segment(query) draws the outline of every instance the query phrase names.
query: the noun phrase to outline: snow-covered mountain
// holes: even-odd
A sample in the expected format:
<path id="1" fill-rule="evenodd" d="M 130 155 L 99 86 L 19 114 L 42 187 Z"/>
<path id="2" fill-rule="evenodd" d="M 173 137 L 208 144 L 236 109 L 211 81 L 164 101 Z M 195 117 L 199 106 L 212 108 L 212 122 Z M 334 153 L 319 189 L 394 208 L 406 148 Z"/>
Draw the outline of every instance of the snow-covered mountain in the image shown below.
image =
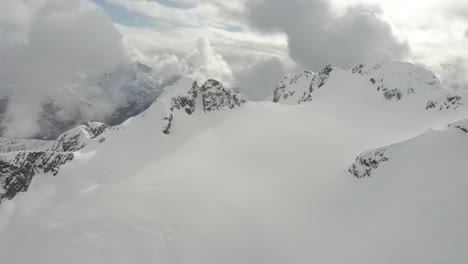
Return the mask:
<path id="1" fill-rule="evenodd" d="M 12 182 L 28 182 L 13 195 L 4 195 L 0 210 L 0 257 L 7 263 L 343 263 L 463 263 L 467 261 L 468 223 L 468 152 L 465 147 L 468 142 L 468 109 L 464 98 L 442 88 L 433 74 L 410 64 L 374 57 L 346 71 L 329 65 L 317 73 L 307 71 L 285 77 L 273 92 L 272 101 L 252 102 L 212 79 L 201 85 L 188 78 L 183 78 L 164 91 L 146 111 L 111 129 L 102 123 L 75 128 L 51 142 L 2 140 L 12 144 L 2 147 L 0 177 L 3 189 L 7 191 Z M 40 157 L 22 164 L 24 157 L 39 152 Z"/>
<path id="2" fill-rule="evenodd" d="M 107 73 L 99 79 L 97 85 L 93 84 L 89 87 L 82 87 L 79 89 L 64 89 L 60 92 L 66 94 L 59 96 L 68 98 L 69 102 L 65 104 L 56 101 L 53 96 L 46 100 L 41 106 L 42 110 L 37 124 L 40 129 L 40 133 L 34 135 L 34 138 L 50 140 L 55 138 L 62 133 L 76 126 L 87 122 L 89 119 L 104 122 L 112 126 L 120 124 L 129 118 L 137 115 L 148 108 L 164 89 L 166 87 L 176 82 L 181 76 L 174 76 L 164 80 L 160 79 L 155 71 L 147 65 L 137 62 L 127 62 L 120 65 L 113 71 Z M 0 98 L 0 136 L 2 137 L 4 128 L 2 125 L 9 102 L 8 97 Z M 106 105 L 105 109 L 101 109 L 102 105 Z"/>

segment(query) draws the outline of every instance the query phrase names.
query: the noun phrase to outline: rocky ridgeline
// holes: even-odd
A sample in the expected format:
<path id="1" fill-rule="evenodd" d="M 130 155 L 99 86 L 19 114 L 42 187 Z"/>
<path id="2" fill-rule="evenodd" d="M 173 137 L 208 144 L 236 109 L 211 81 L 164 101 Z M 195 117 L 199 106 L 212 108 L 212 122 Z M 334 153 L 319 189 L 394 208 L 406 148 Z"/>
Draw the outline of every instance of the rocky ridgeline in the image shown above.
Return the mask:
<path id="1" fill-rule="evenodd" d="M 86 125 L 82 125 L 64 133 L 56 140 L 45 143 L 34 149 L 24 150 L 19 151 L 15 149 L 11 152 L 0 153 L 0 201 L 7 199 L 11 199 L 19 193 L 27 190 L 34 176 L 40 174 L 45 174 L 50 173 L 55 176 L 59 171 L 61 166 L 74 159 L 75 153 L 93 142 L 101 143 L 105 140 L 109 127 L 104 123 L 93 122 Z M 27 140 L 22 144 L 17 140 L 9 140 L 5 139 L 2 141 L 11 142 L 15 142 L 15 146 L 28 146 Z"/>
<path id="2" fill-rule="evenodd" d="M 225 87 L 219 82 L 215 80 L 207 80 L 201 88 L 197 82 L 193 82 L 192 86 L 186 94 L 178 95 L 171 98 L 169 113 L 164 119 L 166 122 L 163 128 L 163 133 L 168 134 L 170 133 L 174 118 L 175 111 L 183 110 L 186 114 L 190 115 L 199 109 L 205 113 L 216 111 L 228 108 L 231 109 L 241 106 L 248 101 L 243 95 L 235 93 L 230 89 Z"/>
<path id="3" fill-rule="evenodd" d="M 304 102 L 312 101 L 312 93 L 316 90 L 320 88 L 325 84 L 333 70 L 337 69 L 330 65 L 326 65 L 320 72 L 316 73 L 309 71 L 305 71 L 302 73 L 297 74 L 287 75 L 279 83 L 274 91 L 273 98 L 273 102 L 277 103 L 281 103 L 300 104 Z"/>

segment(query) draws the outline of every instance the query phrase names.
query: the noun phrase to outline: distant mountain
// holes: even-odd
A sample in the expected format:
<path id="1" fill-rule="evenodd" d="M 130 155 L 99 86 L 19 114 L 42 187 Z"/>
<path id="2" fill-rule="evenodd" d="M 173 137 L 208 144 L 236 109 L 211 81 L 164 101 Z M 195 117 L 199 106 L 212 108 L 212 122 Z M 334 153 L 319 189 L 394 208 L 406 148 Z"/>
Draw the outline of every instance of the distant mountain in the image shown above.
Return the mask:
<path id="1" fill-rule="evenodd" d="M 253 102 L 215 80 L 198 83 L 188 78 L 182 78 L 164 90 L 145 111 L 117 126 L 108 126 L 102 123 L 89 123 L 66 132 L 53 141 L 1 139 L 0 144 L 0 259 L 6 263 L 233 263 L 467 263 L 468 223 L 468 109 L 465 98 L 443 88 L 433 74 L 412 64 L 397 62 L 381 57 L 373 57 L 348 70 L 326 65 L 320 72 L 307 71 L 286 76 L 272 91 L 271 101 Z"/>
<path id="2" fill-rule="evenodd" d="M 42 105 L 42 110 L 38 123 L 40 132 L 32 138 L 52 140 L 62 133 L 80 124 L 90 121 L 97 121 L 104 122 L 112 126 L 117 125 L 147 109 L 165 88 L 178 80 L 181 76 L 174 76 L 166 80 L 161 80 L 153 69 L 148 66 L 138 62 L 133 63 L 125 63 L 116 68 L 113 72 L 106 73 L 99 81 L 96 88 L 97 92 L 90 94 L 81 94 L 81 90 L 66 90 L 73 102 L 68 106 L 57 104 L 52 97 Z M 0 98 L 0 125 L 4 118 L 9 102 L 8 98 Z M 101 111 L 94 109 L 99 107 L 99 104 L 106 104 L 113 109 L 109 114 L 102 115 Z M 75 113 L 73 118 L 62 118 L 60 113 L 65 112 Z M 2 135 L 5 128 L 0 126 L 0 136 Z M 82 115 L 83 111 L 88 115 Z M 88 114 L 95 113 L 94 116 Z M 70 109 L 63 108 L 70 107 Z"/>

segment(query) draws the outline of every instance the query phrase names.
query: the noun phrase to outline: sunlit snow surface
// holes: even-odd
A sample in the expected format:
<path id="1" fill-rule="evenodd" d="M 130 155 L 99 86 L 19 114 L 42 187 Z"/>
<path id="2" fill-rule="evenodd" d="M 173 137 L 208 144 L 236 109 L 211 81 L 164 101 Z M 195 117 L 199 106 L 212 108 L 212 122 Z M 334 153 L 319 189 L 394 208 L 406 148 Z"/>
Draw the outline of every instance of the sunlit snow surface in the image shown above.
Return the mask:
<path id="1" fill-rule="evenodd" d="M 163 135 L 162 130 L 167 101 L 164 96 L 143 114 L 127 122 L 101 145 L 83 149 L 81 158 L 66 165 L 56 177 L 45 175 L 35 177 L 29 191 L 3 203 L 0 208 L 0 263 L 195 263 L 199 264 L 262 263 L 468 263 L 468 148 L 468 134 L 447 124 L 468 115 L 465 106 L 449 111 L 425 110 L 426 96 L 408 96 L 399 101 L 385 100 L 366 77 L 346 71 L 337 71 L 315 92 L 311 102 L 295 105 L 276 104 L 271 102 L 249 103 L 239 108 L 207 113 L 177 114 L 170 135 Z M 358 179 L 347 171 L 358 155 L 368 150 L 386 146 L 390 148 L 388 161 L 379 166 L 370 177 Z M 190 80 L 183 79 L 177 85 L 179 90 L 190 89 Z"/>

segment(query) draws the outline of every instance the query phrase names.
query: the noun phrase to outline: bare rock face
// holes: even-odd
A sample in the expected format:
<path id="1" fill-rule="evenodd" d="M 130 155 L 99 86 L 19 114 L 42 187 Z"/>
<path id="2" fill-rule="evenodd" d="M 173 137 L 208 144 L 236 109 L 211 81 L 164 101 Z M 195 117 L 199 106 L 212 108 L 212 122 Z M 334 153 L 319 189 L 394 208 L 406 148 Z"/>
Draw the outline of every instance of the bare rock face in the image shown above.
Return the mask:
<path id="1" fill-rule="evenodd" d="M 5 199 L 11 199 L 16 196 L 19 192 L 23 192 L 27 191 L 31 181 L 36 174 L 42 174 L 51 173 L 55 176 L 59 171 L 60 167 L 67 162 L 73 160 L 75 153 L 69 152 L 60 153 L 62 152 L 44 151 L 34 151 L 30 152 L 26 151 L 24 152 L 19 152 L 14 158 L 9 159 L 4 156 L 0 156 L 0 185 L 3 190 L 0 194 L 0 202 Z"/>
<path id="2" fill-rule="evenodd" d="M 229 108 L 230 109 L 241 106 L 247 102 L 247 100 L 243 95 L 235 93 L 229 88 L 224 87 L 221 83 L 215 80 L 207 80 L 204 85 L 200 87 L 197 82 L 193 82 L 192 87 L 184 94 L 175 96 L 171 98 L 170 108 L 167 116 L 163 118 L 166 122 L 163 128 L 163 134 L 169 134 L 174 120 L 174 115 L 175 111 L 183 110 L 186 114 L 190 115 L 197 111 L 203 111 L 205 114 L 213 111 L 217 111 Z"/>
<path id="3" fill-rule="evenodd" d="M 368 177 L 372 177 L 372 172 L 376 169 L 383 163 L 390 159 L 385 155 L 386 150 L 383 148 L 380 149 L 364 153 L 358 156 L 355 161 L 348 170 L 353 175 L 358 178 Z"/>
<path id="4" fill-rule="evenodd" d="M 13 151 L 5 151 L 0 154 L 0 201 L 7 199 L 11 199 L 21 192 L 27 191 L 32 180 L 36 175 L 50 173 L 55 176 L 59 173 L 61 166 L 74 159 L 75 153 L 83 148 L 92 142 L 102 143 L 104 140 L 109 128 L 106 124 L 95 122 L 82 125 L 64 133 L 55 141 L 42 141 L 26 140 L 22 143 L 18 139 L 12 140 L 3 138 L 1 142 L 12 142 L 15 144 L 9 149 Z M 27 149 L 29 145 L 32 149 Z M 5 146 L 3 150 L 8 150 Z"/>

